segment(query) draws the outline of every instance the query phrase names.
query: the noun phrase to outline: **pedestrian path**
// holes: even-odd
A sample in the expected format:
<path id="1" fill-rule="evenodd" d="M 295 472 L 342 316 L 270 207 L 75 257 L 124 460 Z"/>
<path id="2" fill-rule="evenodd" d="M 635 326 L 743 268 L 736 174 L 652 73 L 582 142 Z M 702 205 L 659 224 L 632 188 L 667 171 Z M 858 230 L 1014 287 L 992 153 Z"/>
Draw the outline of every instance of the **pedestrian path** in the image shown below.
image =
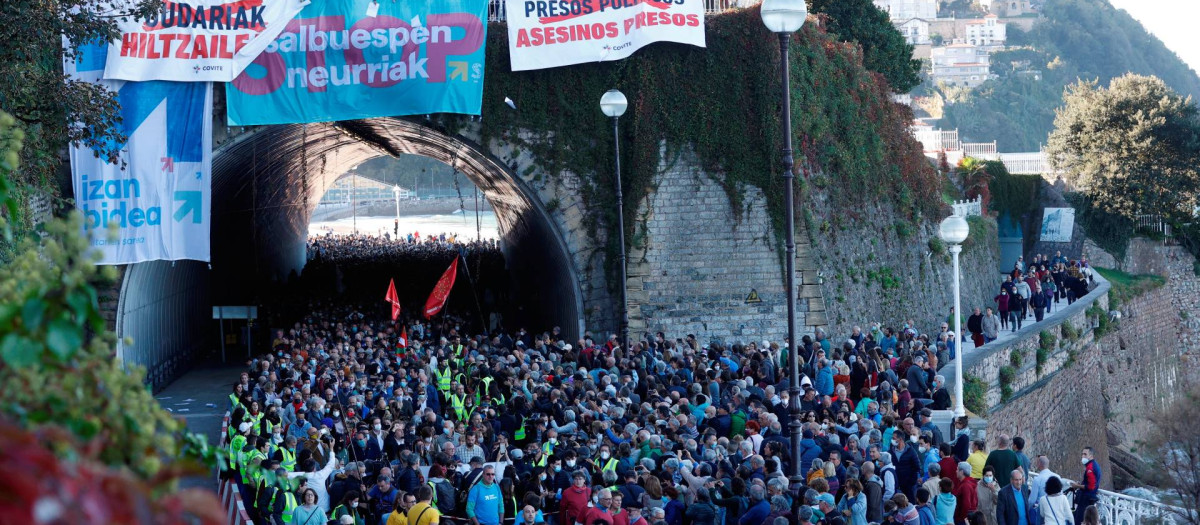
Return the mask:
<path id="1" fill-rule="evenodd" d="M 997 339 L 979 348 L 983 349 L 991 345 L 1001 345 L 1030 330 L 1040 331 L 1042 326 L 1052 326 L 1058 323 L 1063 316 L 1068 304 L 1066 299 L 1061 299 L 1059 303 L 1053 305 L 1054 309 L 1045 315 L 1040 323 L 1035 321 L 1032 308 L 1029 309 L 1029 315 L 1022 321 L 1021 330 L 1013 332 L 1010 328 L 999 330 Z M 963 332 L 968 334 L 966 341 L 962 343 L 964 350 L 969 353 L 977 349 L 964 324 Z M 1082 300 L 1089 300 L 1086 296 Z"/>

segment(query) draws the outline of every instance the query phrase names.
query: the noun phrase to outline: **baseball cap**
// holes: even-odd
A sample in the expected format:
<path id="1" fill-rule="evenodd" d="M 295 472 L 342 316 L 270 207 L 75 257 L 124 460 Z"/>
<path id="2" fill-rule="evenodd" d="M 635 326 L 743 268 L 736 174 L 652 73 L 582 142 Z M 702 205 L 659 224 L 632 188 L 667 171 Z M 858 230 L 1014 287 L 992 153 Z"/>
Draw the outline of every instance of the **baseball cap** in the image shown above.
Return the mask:
<path id="1" fill-rule="evenodd" d="M 835 506 L 834 498 L 831 494 L 827 493 L 822 493 L 817 496 L 816 500 L 818 503 L 823 502 L 831 506 Z"/>

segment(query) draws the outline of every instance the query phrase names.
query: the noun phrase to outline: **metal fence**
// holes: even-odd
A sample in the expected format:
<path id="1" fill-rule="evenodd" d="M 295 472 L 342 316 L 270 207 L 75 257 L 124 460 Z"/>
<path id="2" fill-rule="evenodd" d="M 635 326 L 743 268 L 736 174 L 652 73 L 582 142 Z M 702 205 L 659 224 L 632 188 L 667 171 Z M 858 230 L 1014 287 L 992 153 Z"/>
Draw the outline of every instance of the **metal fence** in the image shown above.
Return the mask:
<path id="1" fill-rule="evenodd" d="M 750 7 L 761 2 L 761 0 L 704 0 L 706 14 L 718 14 L 729 10 Z M 504 0 L 490 0 L 489 5 L 488 18 L 489 22 L 506 22 L 507 18 L 506 8 L 506 4 Z"/>
<path id="2" fill-rule="evenodd" d="M 1170 224 L 1165 221 L 1162 215 L 1148 214 L 1136 215 L 1135 222 L 1135 228 L 1138 230 L 1144 230 L 1160 234 L 1170 238 L 1173 232 Z"/>
<path id="3" fill-rule="evenodd" d="M 981 197 L 977 196 L 974 200 L 968 200 L 954 201 L 952 205 L 954 210 L 954 214 L 963 217 L 978 216 L 982 216 L 982 204 Z"/>

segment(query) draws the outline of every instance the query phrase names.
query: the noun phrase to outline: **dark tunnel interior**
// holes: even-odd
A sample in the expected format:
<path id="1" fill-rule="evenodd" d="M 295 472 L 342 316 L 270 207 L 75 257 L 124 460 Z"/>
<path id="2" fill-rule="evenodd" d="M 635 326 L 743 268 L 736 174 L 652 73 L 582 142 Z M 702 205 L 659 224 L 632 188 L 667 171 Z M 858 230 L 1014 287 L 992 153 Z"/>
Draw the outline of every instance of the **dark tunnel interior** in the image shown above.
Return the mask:
<path id="1" fill-rule="evenodd" d="M 495 210 L 514 295 L 521 304 L 520 318 L 505 321 L 510 327 L 517 323 L 538 328 L 560 325 L 569 338 L 577 337 L 583 312 L 579 280 L 563 237 L 534 192 L 501 161 L 470 141 L 401 117 L 359 121 L 264 127 L 231 140 L 213 154 L 211 265 L 193 262 L 153 262 L 130 265 L 123 280 L 117 318 L 117 335 L 134 339 L 118 352 L 123 360 L 148 367 L 150 381 L 159 388 L 185 371 L 200 354 L 212 355 L 218 343 L 211 305 L 258 305 L 276 285 L 304 268 L 309 217 L 324 193 L 339 176 L 360 163 L 382 155 L 418 154 L 446 163 L 471 179 Z M 266 338 L 269 326 L 260 326 L 254 337 Z"/>

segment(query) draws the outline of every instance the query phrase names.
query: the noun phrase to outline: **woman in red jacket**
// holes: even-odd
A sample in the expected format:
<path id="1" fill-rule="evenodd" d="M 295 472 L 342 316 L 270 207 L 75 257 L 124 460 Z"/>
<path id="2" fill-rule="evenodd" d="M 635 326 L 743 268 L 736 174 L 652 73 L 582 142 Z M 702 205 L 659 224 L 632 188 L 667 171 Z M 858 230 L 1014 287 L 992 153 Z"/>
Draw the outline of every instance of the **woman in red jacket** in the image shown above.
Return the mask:
<path id="1" fill-rule="evenodd" d="M 563 518 L 561 522 L 564 525 L 573 525 L 588 509 L 588 504 L 591 498 L 591 489 L 587 485 L 585 476 L 582 471 L 578 471 L 573 474 L 573 482 L 571 486 L 563 490 L 560 498 L 561 502 L 560 510 Z"/>

